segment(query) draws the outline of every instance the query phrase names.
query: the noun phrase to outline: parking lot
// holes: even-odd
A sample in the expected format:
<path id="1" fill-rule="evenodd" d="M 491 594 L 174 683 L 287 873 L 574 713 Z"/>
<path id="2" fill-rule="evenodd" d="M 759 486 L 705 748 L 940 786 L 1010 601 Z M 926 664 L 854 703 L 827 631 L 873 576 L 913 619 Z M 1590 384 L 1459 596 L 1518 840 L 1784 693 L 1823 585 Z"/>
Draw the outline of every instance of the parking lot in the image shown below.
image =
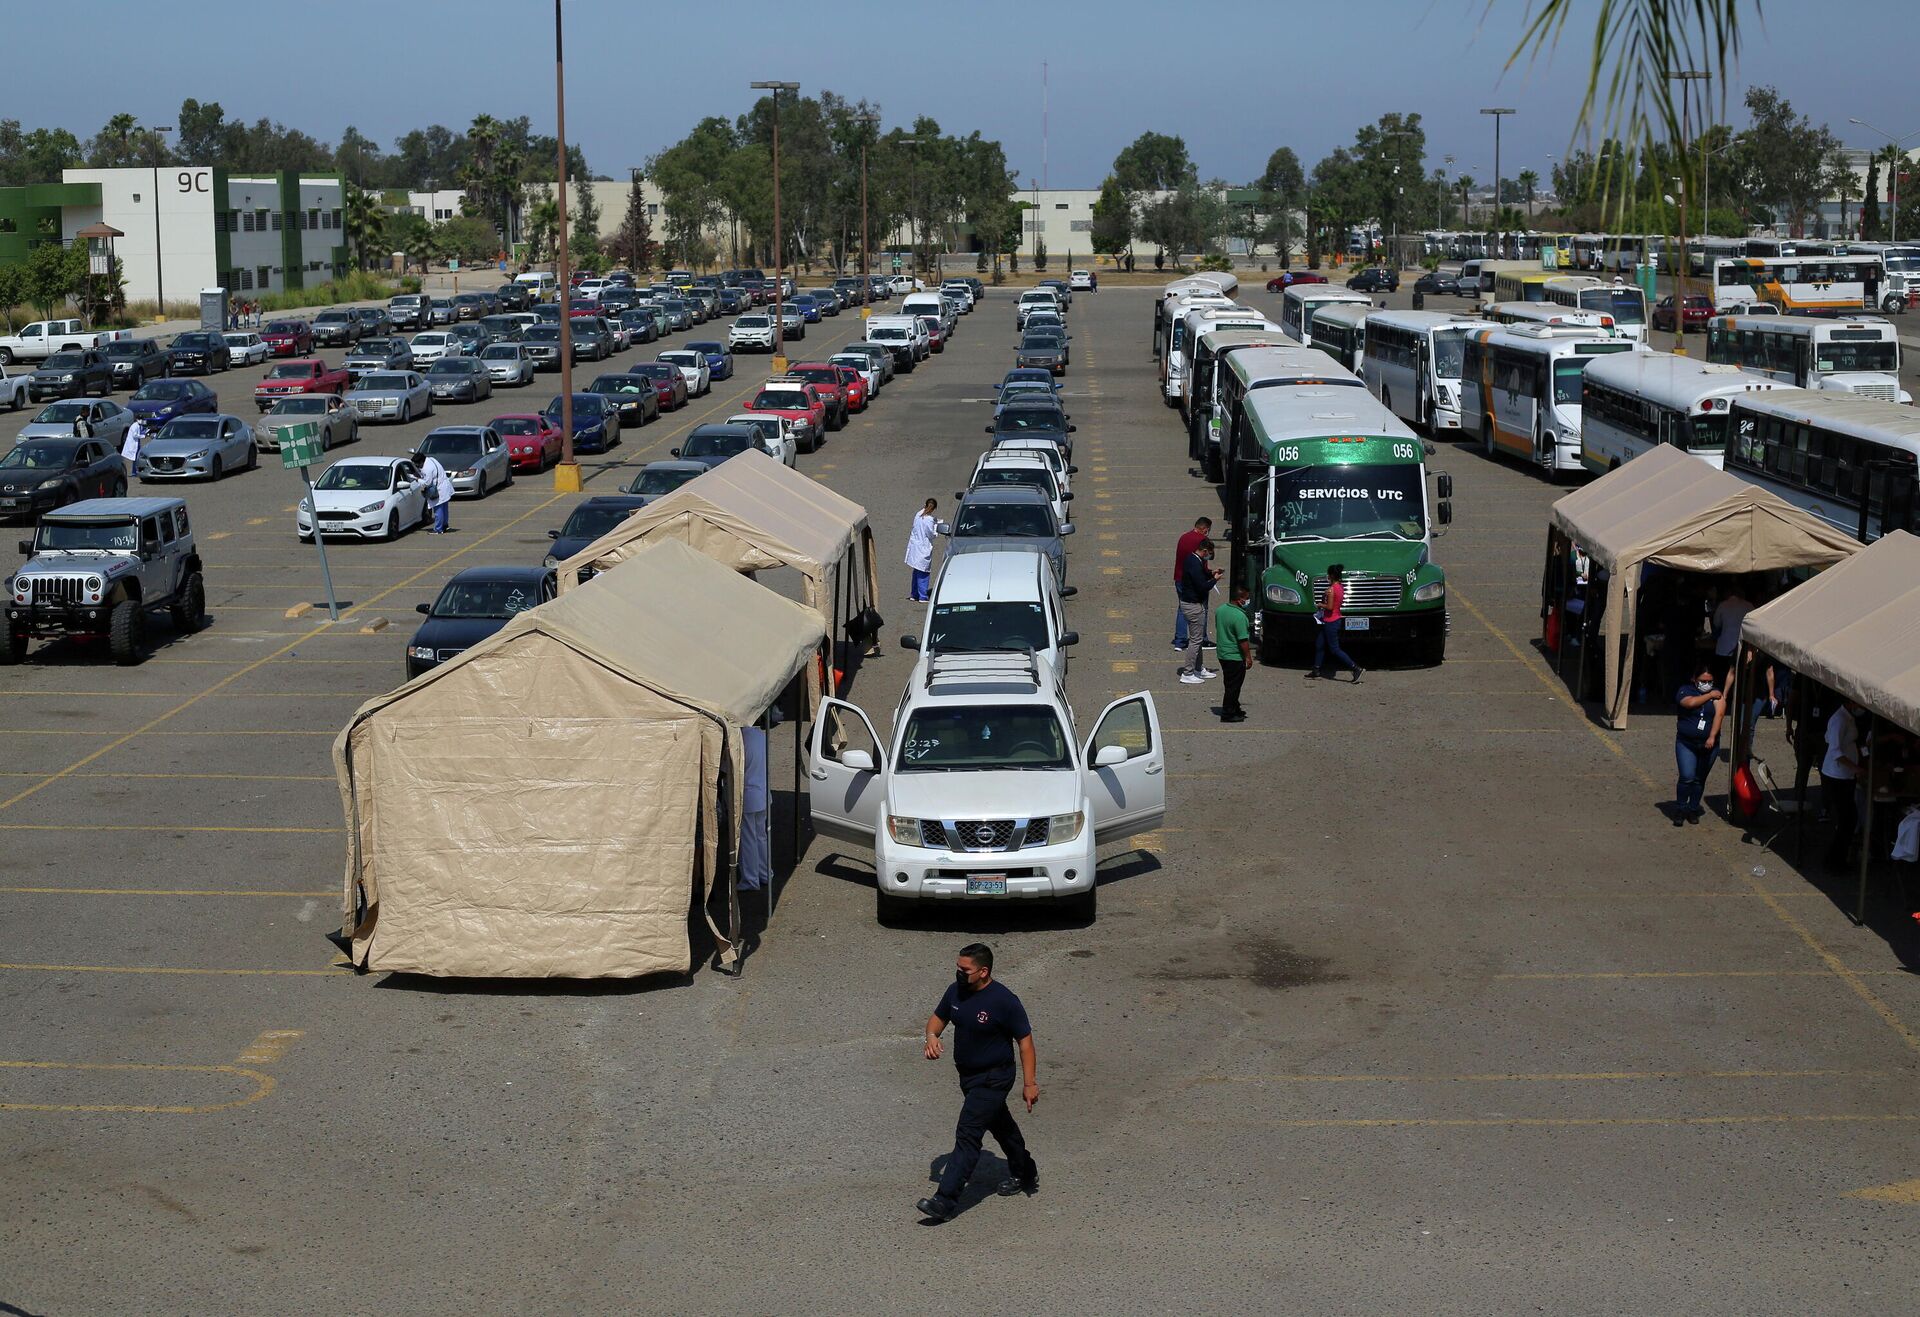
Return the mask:
<path id="1" fill-rule="evenodd" d="M 344 841 L 329 742 L 359 702 L 399 683 L 414 610 L 461 566 L 537 562 L 575 500 L 534 476 L 452 510 L 453 536 L 329 546 L 344 620 L 326 622 L 314 552 L 293 536 L 298 479 L 276 465 L 185 490 L 203 548 L 211 625 L 131 669 L 61 646 L 0 677 L 0 977 L 9 1025 L 0 1054 L 0 1145 L 13 1205 L 0 1227 L 0 1304 L 27 1311 L 556 1307 L 1119 1309 L 1285 1306 L 1306 1311 L 1900 1311 L 1920 1298 L 1909 1260 L 1920 1237 L 1920 955 L 1910 934 L 1850 924 L 1833 894 L 1718 816 L 1677 831 L 1654 808 L 1672 793 L 1671 722 L 1643 715 L 1621 734 L 1592 725 L 1535 652 L 1545 510 L 1563 487 L 1446 442 L 1430 462 L 1455 477 L 1455 524 L 1434 551 L 1449 573 L 1452 631 L 1444 667 L 1375 666 L 1357 687 L 1259 667 L 1246 683 L 1247 724 L 1217 721 L 1218 686 L 1176 683 L 1169 570 L 1174 538 L 1219 499 L 1189 472 L 1183 431 L 1159 400 L 1149 353 L 1150 292 L 1113 287 L 1075 300 L 1068 394 L 1076 435 L 1072 700 L 1084 726 L 1116 693 L 1154 691 L 1171 773 L 1167 827 L 1102 856 L 1099 921 L 1083 927 L 1038 911 L 946 910 L 895 931 L 874 924 L 870 856 L 814 838 L 743 973 L 647 984 L 461 984 L 355 975 L 335 954 Z M 894 384 L 798 468 L 869 508 L 881 547 L 886 656 L 861 666 L 850 695 L 884 723 L 910 665 L 897 637 L 918 623 L 901 554 L 912 511 L 963 486 L 1014 342 L 1012 291 L 994 290 L 943 354 Z M 952 1073 L 921 1058 L 919 1032 L 963 943 L 980 937 L 1034 1017 L 1043 1100 L 1024 1126 L 1044 1174 L 1037 1198 L 993 1199 L 994 1150 L 960 1217 L 930 1237 L 912 1209 L 953 1132 Z M 764 359 L 741 356 L 737 377 L 583 464 L 589 493 L 610 492 L 695 424 L 734 412 L 764 377 Z M 356 452 L 402 454 L 431 427 L 545 406 L 556 376 L 404 427 L 365 426 Z M 789 350 L 797 361 L 860 335 L 846 312 Z M 228 410 L 247 416 L 258 367 L 213 377 Z M 624 355 L 725 335 L 720 321 Z M 1249 274 L 1243 300 L 1279 311 Z"/>

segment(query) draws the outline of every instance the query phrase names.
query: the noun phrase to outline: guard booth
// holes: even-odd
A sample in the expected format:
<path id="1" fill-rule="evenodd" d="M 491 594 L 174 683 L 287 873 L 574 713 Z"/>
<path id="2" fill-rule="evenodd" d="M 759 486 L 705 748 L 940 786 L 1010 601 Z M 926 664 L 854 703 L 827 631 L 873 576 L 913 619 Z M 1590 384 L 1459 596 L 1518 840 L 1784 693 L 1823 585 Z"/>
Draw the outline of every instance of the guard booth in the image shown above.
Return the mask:
<path id="1" fill-rule="evenodd" d="M 200 290 L 200 326 L 203 330 L 224 331 L 228 325 L 228 291 L 223 288 L 210 288 Z"/>

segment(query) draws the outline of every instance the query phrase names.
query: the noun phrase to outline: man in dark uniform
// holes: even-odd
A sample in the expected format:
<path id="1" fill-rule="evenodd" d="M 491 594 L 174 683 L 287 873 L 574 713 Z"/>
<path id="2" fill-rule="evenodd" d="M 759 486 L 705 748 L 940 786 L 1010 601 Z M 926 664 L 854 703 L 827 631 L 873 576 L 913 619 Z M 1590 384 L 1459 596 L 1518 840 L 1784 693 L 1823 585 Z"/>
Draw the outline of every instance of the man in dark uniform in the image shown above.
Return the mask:
<path id="1" fill-rule="evenodd" d="M 1037 1193 L 1038 1169 L 1006 1104 L 1015 1078 L 1014 1051 L 1017 1043 L 1024 1080 L 1023 1098 L 1030 1113 L 1039 1097 L 1036 1056 L 1027 1014 L 1018 997 L 992 979 L 993 956 L 990 947 L 977 943 L 962 948 L 957 957 L 955 977 L 926 1026 L 924 1055 L 931 1061 L 942 1057 L 941 1035 L 950 1022 L 955 1026 L 954 1057 L 964 1097 L 954 1143 L 935 1195 L 917 1202 L 921 1214 L 940 1222 L 951 1219 L 980 1156 L 984 1134 L 991 1133 L 1004 1151 L 1010 1174 L 999 1187 L 1000 1194 Z"/>

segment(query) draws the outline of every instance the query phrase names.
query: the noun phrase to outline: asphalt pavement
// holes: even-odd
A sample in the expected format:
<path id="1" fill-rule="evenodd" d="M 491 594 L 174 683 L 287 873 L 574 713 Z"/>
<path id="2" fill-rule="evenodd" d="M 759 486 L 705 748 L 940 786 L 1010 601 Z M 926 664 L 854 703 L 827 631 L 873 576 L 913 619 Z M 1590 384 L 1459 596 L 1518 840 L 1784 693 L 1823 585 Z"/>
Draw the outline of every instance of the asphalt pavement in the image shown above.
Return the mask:
<path id="1" fill-rule="evenodd" d="M 1452 640 L 1441 668 L 1375 664 L 1358 687 L 1261 667 L 1246 682 L 1247 724 L 1217 722 L 1218 684 L 1180 686 L 1170 643 L 1172 542 L 1218 496 L 1190 473 L 1178 417 L 1159 403 L 1149 353 L 1150 293 L 1116 288 L 1075 300 L 1068 400 L 1077 429 L 1071 698 L 1084 726 L 1117 694 L 1152 690 L 1168 742 L 1168 826 L 1102 856 L 1099 919 L 1083 927 L 1036 909 L 945 908 L 901 930 L 874 924 L 870 855 L 813 839 L 743 973 L 634 985 L 456 984 L 355 973 L 335 963 L 343 834 L 327 746 L 357 703 L 398 683 L 414 605 L 464 565 L 538 561 L 574 499 L 537 477 L 453 510 L 454 534 L 332 550 L 349 617 L 338 625 L 286 612 L 319 597 L 314 551 L 293 538 L 296 477 L 273 466 L 186 492 L 204 548 L 212 626 L 129 670 L 65 647 L 0 676 L 0 993 L 0 1151 L 10 1209 L 0 1221 L 0 1306 L 33 1313 L 235 1310 L 439 1312 L 454 1308 L 1056 1311 L 1787 1312 L 1912 1309 L 1920 1228 L 1920 958 L 1902 930 L 1847 921 L 1847 899 L 1724 821 L 1724 767 L 1699 827 L 1670 828 L 1671 724 L 1657 715 L 1606 733 L 1574 705 L 1535 649 L 1546 507 L 1564 491 L 1529 470 L 1442 442 L 1431 465 L 1455 476 L 1455 524 L 1434 550 L 1450 577 Z M 870 509 L 882 552 L 886 656 L 861 666 L 849 696 L 885 724 L 910 665 L 896 639 L 918 623 L 901 557 L 911 512 L 964 483 L 1013 343 L 1013 292 L 995 289 L 950 345 L 799 466 Z M 922 1060 L 918 1035 L 961 943 L 985 938 L 1035 1021 L 1042 1101 L 1022 1123 L 1042 1171 L 1039 1196 L 999 1200 L 993 1147 L 956 1221 L 928 1227 L 912 1212 L 950 1143 L 959 1098 L 950 1065 Z M 611 489 L 695 422 L 733 411 L 764 366 L 742 357 L 740 376 L 586 465 L 588 493 Z M 437 425 L 545 403 L 546 375 L 528 392 L 437 414 Z M 357 451 L 399 454 L 429 426 L 367 428 Z M 845 314 L 795 346 L 821 352 L 858 332 Z M 241 407 L 258 369 L 216 379 Z"/>

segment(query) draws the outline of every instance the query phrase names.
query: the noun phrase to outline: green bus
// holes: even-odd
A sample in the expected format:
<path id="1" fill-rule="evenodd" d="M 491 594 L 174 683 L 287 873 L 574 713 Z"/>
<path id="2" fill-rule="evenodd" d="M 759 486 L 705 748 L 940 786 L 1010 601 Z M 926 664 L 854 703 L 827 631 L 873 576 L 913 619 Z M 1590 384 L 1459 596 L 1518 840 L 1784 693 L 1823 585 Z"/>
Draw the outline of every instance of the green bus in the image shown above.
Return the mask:
<path id="1" fill-rule="evenodd" d="M 1344 565 L 1347 643 L 1399 645 L 1428 665 L 1444 662 L 1448 623 L 1445 573 L 1432 560 L 1432 538 L 1451 521 L 1452 477 L 1439 475 L 1436 502 L 1428 500 L 1424 441 L 1362 388 L 1307 385 L 1259 389 L 1236 412 L 1227 506 L 1235 509 L 1232 570 L 1252 591 L 1263 661 L 1311 660 L 1316 610 L 1324 600 L 1329 564 Z"/>

